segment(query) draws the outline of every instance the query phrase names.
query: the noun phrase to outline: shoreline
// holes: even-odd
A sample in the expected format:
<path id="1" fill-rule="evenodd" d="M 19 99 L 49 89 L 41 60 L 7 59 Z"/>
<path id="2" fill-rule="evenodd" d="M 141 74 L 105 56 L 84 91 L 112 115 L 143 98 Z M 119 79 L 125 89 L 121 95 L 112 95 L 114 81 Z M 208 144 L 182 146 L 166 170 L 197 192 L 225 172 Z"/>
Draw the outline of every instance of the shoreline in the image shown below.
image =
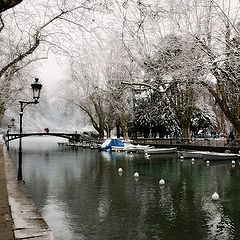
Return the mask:
<path id="1" fill-rule="evenodd" d="M 25 240 L 29 239 L 36 240 L 54 240 L 53 234 L 49 228 L 47 224 L 39 212 L 35 204 L 29 195 L 28 195 L 26 187 L 23 182 L 17 182 L 17 170 L 16 165 L 14 161 L 11 157 L 5 147 L 2 143 L 0 146 L 2 148 L 3 156 L 3 161 L 5 173 L 7 194 L 9 207 L 11 214 L 12 230 L 16 240 L 18 239 Z"/>

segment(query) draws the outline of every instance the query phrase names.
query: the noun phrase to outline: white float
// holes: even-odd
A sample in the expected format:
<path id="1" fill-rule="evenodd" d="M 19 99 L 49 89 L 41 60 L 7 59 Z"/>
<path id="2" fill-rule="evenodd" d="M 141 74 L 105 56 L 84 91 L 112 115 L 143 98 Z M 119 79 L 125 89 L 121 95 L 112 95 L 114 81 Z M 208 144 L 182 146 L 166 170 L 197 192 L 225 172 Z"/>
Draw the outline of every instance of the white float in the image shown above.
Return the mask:
<path id="1" fill-rule="evenodd" d="M 166 184 L 165 183 L 165 181 L 166 180 L 163 179 L 159 180 L 159 184 L 162 185 Z"/>
<path id="2" fill-rule="evenodd" d="M 135 176 L 136 178 L 140 176 L 139 175 L 138 172 L 135 172 L 134 174 L 134 178 Z"/>
<path id="3" fill-rule="evenodd" d="M 149 158 L 150 156 L 151 155 L 146 152 L 145 155 L 146 158 Z"/>
<path id="4" fill-rule="evenodd" d="M 215 192 L 214 194 L 213 192 L 212 199 L 212 200 L 216 201 L 219 200 L 219 196 L 217 192 Z"/>

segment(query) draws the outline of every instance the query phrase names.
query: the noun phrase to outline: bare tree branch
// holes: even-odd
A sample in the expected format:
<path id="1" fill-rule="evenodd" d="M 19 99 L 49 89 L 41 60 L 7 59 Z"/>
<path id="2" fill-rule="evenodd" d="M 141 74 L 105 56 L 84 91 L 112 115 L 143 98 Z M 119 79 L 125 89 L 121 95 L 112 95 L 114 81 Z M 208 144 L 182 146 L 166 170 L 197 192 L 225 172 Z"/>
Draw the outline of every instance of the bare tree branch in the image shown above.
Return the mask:
<path id="1" fill-rule="evenodd" d="M 168 88 L 164 90 L 160 90 L 156 88 L 149 84 L 143 83 L 133 83 L 125 82 L 121 82 L 122 85 L 137 86 L 144 86 L 153 90 L 161 94 L 166 92 L 169 88 Z"/>
<path id="2" fill-rule="evenodd" d="M 4 27 L 4 24 L 1 13 L 0 15 L 0 22 L 1 24 L 0 29 L 0 33 L 2 31 Z"/>
<path id="3" fill-rule="evenodd" d="M 23 1 L 24 0 L 1 0 L 0 3 L 0 13 L 1 13 L 9 9 L 14 7 Z"/>
<path id="4" fill-rule="evenodd" d="M 11 61 L 0 70 L 0 79 L 6 71 L 15 64 L 22 60 L 29 55 L 32 54 L 39 45 L 40 43 L 40 34 L 38 30 L 34 37 L 34 42 L 32 46 L 24 52 L 23 53 L 19 55 Z"/>

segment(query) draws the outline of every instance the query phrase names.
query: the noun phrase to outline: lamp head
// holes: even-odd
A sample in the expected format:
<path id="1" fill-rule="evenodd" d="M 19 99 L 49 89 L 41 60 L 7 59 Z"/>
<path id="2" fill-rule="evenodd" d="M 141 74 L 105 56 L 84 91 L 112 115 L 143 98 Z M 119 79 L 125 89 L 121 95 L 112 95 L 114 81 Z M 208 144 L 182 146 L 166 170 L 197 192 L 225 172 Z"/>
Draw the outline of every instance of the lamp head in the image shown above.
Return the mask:
<path id="1" fill-rule="evenodd" d="M 39 78 L 35 78 L 34 84 L 33 82 L 31 85 L 33 92 L 33 99 L 38 100 L 40 98 L 40 94 L 42 86 L 43 85 L 38 82 L 39 80 Z"/>

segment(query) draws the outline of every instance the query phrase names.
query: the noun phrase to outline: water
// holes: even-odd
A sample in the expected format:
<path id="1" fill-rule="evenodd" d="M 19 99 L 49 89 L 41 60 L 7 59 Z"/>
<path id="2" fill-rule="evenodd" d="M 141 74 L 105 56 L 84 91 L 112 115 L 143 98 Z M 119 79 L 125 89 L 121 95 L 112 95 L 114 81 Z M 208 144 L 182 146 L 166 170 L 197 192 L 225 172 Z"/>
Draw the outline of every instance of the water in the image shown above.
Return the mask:
<path id="1" fill-rule="evenodd" d="M 206 166 L 204 162 L 196 160 L 194 165 L 185 159 L 183 163 L 174 155 L 153 156 L 149 159 L 145 159 L 143 155 L 133 155 L 121 153 L 102 153 L 95 150 L 80 149 L 76 150 L 68 147 L 58 146 L 56 142 L 62 139 L 45 137 L 23 138 L 23 176 L 30 193 L 57 240 L 136 240 L 196 240 L 201 239 L 212 240 L 219 239 L 223 240 L 240 239 L 240 168 L 238 164 L 233 168 L 230 162 Z M 12 156 L 17 157 L 17 141 L 9 143 Z M 216 202 L 211 201 L 211 195 L 216 191 L 220 196 L 221 200 Z M 160 187 L 158 182 L 161 178 L 165 180 L 166 184 Z M 136 171 L 140 174 L 139 180 L 132 177 Z M 117 171 L 119 167 L 123 168 L 123 174 L 119 175 Z"/>

